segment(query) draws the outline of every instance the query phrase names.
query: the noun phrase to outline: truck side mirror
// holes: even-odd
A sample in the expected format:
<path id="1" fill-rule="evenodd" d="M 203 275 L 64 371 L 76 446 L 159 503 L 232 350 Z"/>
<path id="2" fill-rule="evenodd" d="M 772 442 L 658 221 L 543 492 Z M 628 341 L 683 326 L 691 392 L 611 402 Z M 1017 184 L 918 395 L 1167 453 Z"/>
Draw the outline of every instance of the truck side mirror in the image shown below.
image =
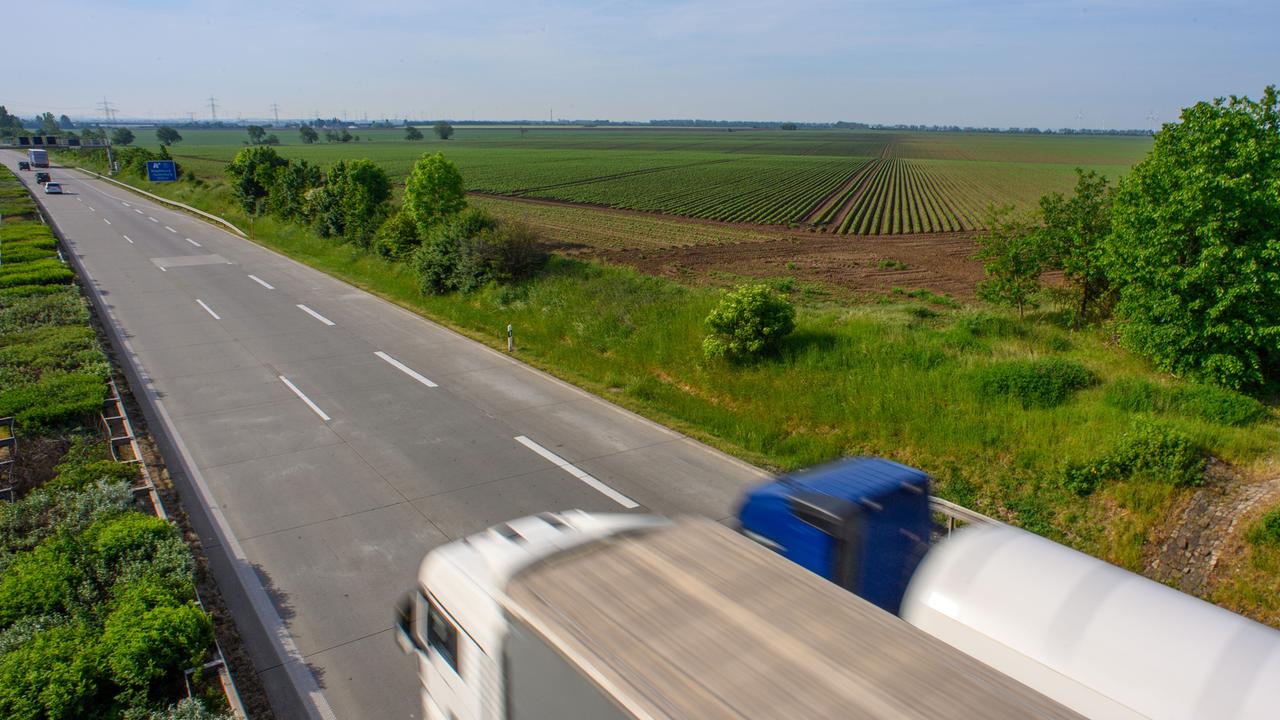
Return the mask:
<path id="1" fill-rule="evenodd" d="M 830 536 L 835 544 L 831 579 L 839 586 L 857 592 L 858 561 L 861 550 L 861 530 L 862 508 L 855 502 L 823 493 L 800 491 L 790 496 L 790 510 L 798 519 Z"/>
<path id="2" fill-rule="evenodd" d="M 420 652 L 424 651 L 412 630 L 413 614 L 413 598 L 412 593 L 405 593 L 396 606 L 396 630 L 395 635 L 397 644 L 404 653 Z"/>

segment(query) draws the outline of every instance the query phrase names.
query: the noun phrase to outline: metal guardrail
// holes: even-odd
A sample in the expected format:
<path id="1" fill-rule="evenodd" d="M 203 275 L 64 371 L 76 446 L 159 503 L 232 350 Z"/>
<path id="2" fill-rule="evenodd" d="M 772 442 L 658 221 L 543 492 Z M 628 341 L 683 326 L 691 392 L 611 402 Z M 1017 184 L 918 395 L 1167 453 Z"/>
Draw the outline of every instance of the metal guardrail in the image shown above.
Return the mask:
<path id="1" fill-rule="evenodd" d="M 132 488 L 135 494 L 147 494 L 157 516 L 166 520 L 170 519 L 143 456 L 126 409 L 115 382 L 113 378 L 109 382 L 110 396 L 105 400 L 100 417 L 104 435 L 107 439 L 114 459 L 118 462 L 138 466 L 142 481 Z M 237 718 L 247 718 L 243 704 L 229 671 L 221 646 L 215 638 L 216 657 L 199 668 L 190 668 L 184 671 L 184 683 L 189 697 L 193 696 L 189 677 L 196 671 L 216 668 L 229 706 Z M 197 589 L 196 600 L 202 611 L 207 611 Z"/>
<path id="2" fill-rule="evenodd" d="M 242 237 L 248 237 L 242 230 L 224 218 L 193 207 L 146 191 L 129 184 L 84 168 L 76 168 L 98 178 L 135 192 L 162 203 L 179 208 L 186 211 L 200 216 L 229 228 L 233 232 Z"/>
<path id="3" fill-rule="evenodd" d="M 938 497 L 930 497 L 929 502 L 930 510 L 943 516 L 944 520 L 945 535 L 949 537 L 956 529 L 958 524 L 972 524 L 1005 525 L 1000 521 Z"/>

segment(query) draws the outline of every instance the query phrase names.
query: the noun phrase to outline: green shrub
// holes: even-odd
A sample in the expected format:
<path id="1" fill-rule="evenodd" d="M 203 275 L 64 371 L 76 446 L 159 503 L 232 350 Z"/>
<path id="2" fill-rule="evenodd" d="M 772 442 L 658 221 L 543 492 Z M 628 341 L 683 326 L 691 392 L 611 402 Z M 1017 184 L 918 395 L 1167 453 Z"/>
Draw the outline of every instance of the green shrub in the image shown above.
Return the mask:
<path id="1" fill-rule="evenodd" d="M 705 324 L 712 332 L 704 338 L 703 348 L 706 358 L 723 358 L 731 360 L 744 360 L 777 350 L 784 338 L 794 330 L 796 313 L 793 305 L 773 292 L 766 285 L 744 285 L 725 293 L 719 303 L 706 318 Z"/>
<path id="2" fill-rule="evenodd" d="M 100 716 L 104 713 L 94 707 L 101 677 L 95 633 L 87 624 L 74 621 L 38 632 L 28 641 L 0 657 L 0 716 L 10 720 L 73 719 Z"/>
<path id="3" fill-rule="evenodd" d="M 469 209 L 448 222 L 434 226 L 420 248 L 413 255 L 413 264 L 418 277 L 421 291 L 427 295 L 447 293 L 459 289 L 459 267 L 462 248 L 465 242 L 496 227 L 499 223 L 492 216 L 479 209 Z"/>
<path id="4" fill-rule="evenodd" d="M 70 371 L 85 369 L 97 370 L 100 377 L 105 377 L 107 372 L 105 356 L 99 348 L 93 329 L 85 324 L 78 325 L 44 326 L 11 333 L 7 336 L 5 345 L 0 348 L 0 366 L 24 371 L 32 380 L 37 379 L 44 373 L 55 370 Z"/>
<path id="5" fill-rule="evenodd" d="M 71 466 L 60 470 L 53 480 L 47 482 L 45 486 L 54 489 L 67 489 L 80 490 L 99 481 L 133 483 L 138 480 L 138 471 L 135 465 L 127 464 L 108 459 L 106 460 L 96 460 Z"/>
<path id="6" fill-rule="evenodd" d="M 402 258 L 409 255 L 420 246 L 421 240 L 417 223 L 403 210 L 394 214 L 380 227 L 375 236 L 374 247 L 377 253 L 384 258 L 393 260 Z"/>
<path id="7" fill-rule="evenodd" d="M 1004 338 L 1021 337 L 1026 335 L 1026 329 L 1024 325 L 1011 317 L 981 312 L 960 315 L 953 326 L 957 332 L 966 333 L 978 338 Z"/>
<path id="8" fill-rule="evenodd" d="M 121 687 L 144 694 L 150 685 L 163 678 L 201 664 L 205 652 L 213 640 L 212 625 L 207 615 L 193 603 L 181 601 L 162 586 L 142 579 L 118 589 L 113 595 L 112 608 L 105 622 L 101 643 L 103 658 L 112 680 Z"/>
<path id="9" fill-rule="evenodd" d="M 1280 548 L 1280 506 L 1268 511 L 1254 524 L 1250 527 L 1246 534 L 1246 539 L 1252 544 L 1258 546 L 1266 546 Z"/>
<path id="10" fill-rule="evenodd" d="M 16 287 L 22 285 L 49 285 L 70 283 L 74 277 L 74 273 L 68 268 L 56 260 L 38 260 L 31 262 L 0 265 L 0 288 Z"/>
<path id="11" fill-rule="evenodd" d="M 511 282 L 530 277 L 545 265 L 548 255 L 541 247 L 537 232 L 524 223 L 506 221 L 465 238 L 460 242 L 454 285 L 461 291 L 470 292 L 492 281 Z"/>
<path id="12" fill-rule="evenodd" d="M 1227 426 L 1245 426 L 1263 419 L 1267 413 L 1266 406 L 1254 398 L 1220 387 L 1200 384 L 1169 387 L 1140 378 L 1121 378 L 1108 385 L 1104 393 L 1104 401 L 1115 407 L 1133 412 L 1161 413 L 1171 412 Z"/>
<path id="13" fill-rule="evenodd" d="M 13 552 L 34 548 L 45 539 L 61 533 L 78 534 L 101 518 L 123 512 L 132 504 L 132 494 L 127 484 L 100 482 L 78 491 L 58 490 L 46 487 L 39 488 L 14 502 L 0 502 L 0 551 Z"/>
<path id="14" fill-rule="evenodd" d="M 19 553 L 0 576 L 0 627 L 5 627 L 22 618 L 60 612 L 72 605 L 79 585 L 85 578 L 84 572 L 78 564 L 74 544 L 68 537 L 55 537 L 46 540 L 32 550 Z"/>
<path id="15" fill-rule="evenodd" d="M 30 329 L 40 325 L 88 325 L 89 315 L 77 292 L 73 288 L 57 287 L 54 292 L 26 297 L 0 298 L 0 334 L 8 334 Z M 14 341 L 6 339 L 6 344 Z"/>
<path id="16" fill-rule="evenodd" d="M 106 396 L 104 372 L 49 372 L 36 382 L 0 390 L 0 417 L 13 415 L 24 432 L 43 432 L 83 421 L 99 410 Z"/>
<path id="17" fill-rule="evenodd" d="M 53 294 L 63 291 L 66 287 L 59 285 L 25 284 L 0 288 L 0 300 L 10 300 L 16 298 L 22 298 Z"/>
<path id="18" fill-rule="evenodd" d="M 155 516 L 138 513 L 126 513 L 99 520 L 85 532 L 84 542 L 99 562 L 113 566 L 132 561 L 145 561 L 150 559 L 157 547 L 166 541 L 177 536 L 176 528 L 167 521 Z"/>
<path id="19" fill-rule="evenodd" d="M 1087 495 L 1104 482 L 1140 479 L 1180 486 L 1197 486 L 1203 483 L 1207 454 L 1191 437 L 1169 424 L 1140 418 L 1108 451 L 1087 462 L 1068 460 L 1061 467 L 1059 481 L 1064 488 L 1080 495 Z"/>
<path id="20" fill-rule="evenodd" d="M 1005 396 L 1019 401 L 1024 408 L 1046 408 L 1055 407 L 1067 401 L 1073 393 L 1094 383 L 1096 378 L 1086 367 L 1077 362 L 1058 358 L 1008 361 L 988 365 L 979 369 L 975 375 L 980 393 L 985 396 Z"/>

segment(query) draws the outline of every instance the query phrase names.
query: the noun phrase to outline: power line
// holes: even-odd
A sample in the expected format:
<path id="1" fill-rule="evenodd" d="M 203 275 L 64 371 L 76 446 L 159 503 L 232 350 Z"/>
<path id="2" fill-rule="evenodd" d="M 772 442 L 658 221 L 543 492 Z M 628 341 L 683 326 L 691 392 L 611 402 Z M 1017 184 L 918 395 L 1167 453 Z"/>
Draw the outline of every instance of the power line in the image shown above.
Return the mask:
<path id="1" fill-rule="evenodd" d="M 104 95 L 103 101 L 97 107 L 102 111 L 107 123 L 109 124 L 113 122 L 113 117 L 116 110 L 115 106 L 110 103 Z"/>
<path id="2" fill-rule="evenodd" d="M 217 122 L 216 107 L 216 99 L 211 95 L 208 99 L 211 115 L 212 122 Z"/>

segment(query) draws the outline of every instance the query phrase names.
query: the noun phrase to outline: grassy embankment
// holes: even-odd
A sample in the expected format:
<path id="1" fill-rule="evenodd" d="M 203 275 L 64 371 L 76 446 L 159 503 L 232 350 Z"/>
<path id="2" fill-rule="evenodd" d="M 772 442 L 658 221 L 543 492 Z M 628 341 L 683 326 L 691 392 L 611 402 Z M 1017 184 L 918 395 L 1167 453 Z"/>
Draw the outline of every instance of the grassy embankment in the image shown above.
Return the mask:
<path id="1" fill-rule="evenodd" d="M 70 270 L 58 259 L 55 238 L 37 218 L 34 202 L 8 169 L 0 169 L 0 384 L 0 417 L 15 417 L 19 453 L 9 476 L 0 479 L 13 488 L 13 500 L 0 500 L 0 716 L 7 718 L 118 718 L 128 711 L 141 718 L 186 696 L 183 670 L 201 665 L 212 642 L 211 621 L 196 603 L 192 557 L 176 526 L 138 507 L 130 486 L 138 480 L 137 467 L 114 461 L 94 422 L 106 396 L 109 368 Z M 220 687 L 196 675 L 197 691 L 221 706 Z"/>
<path id="2" fill-rule="evenodd" d="M 268 218 L 256 221 L 254 240 L 493 345 L 504 346 L 506 324 L 514 323 L 519 357 L 567 380 L 748 460 L 787 470 L 850 454 L 880 454 L 927 470 L 937 479 L 937 494 L 1036 531 L 1132 570 L 1144 571 L 1175 515 L 1197 490 L 1173 481 L 1174 470 L 1160 464 L 1173 436 L 1232 465 L 1248 481 L 1275 469 L 1280 426 L 1275 410 L 1247 398 L 1171 379 L 1152 370 L 1146 362 L 1116 348 L 1104 330 L 1070 331 L 1052 310 L 1032 315 L 1024 322 L 1007 313 L 921 293 L 892 293 L 876 304 L 801 304 L 796 330 L 779 356 L 743 368 L 702 361 L 703 321 L 718 297 L 712 288 L 687 286 L 621 269 L 556 258 L 540 277 L 513 287 L 490 287 L 474 294 L 423 297 L 410 270 L 315 234 Z M 1280 551 L 1264 542 L 1223 558 L 1218 582 L 1204 591 L 1220 603 L 1280 626 Z M 222 183 L 201 187 L 185 183 L 147 188 L 248 225 Z M 1108 467 L 1095 490 L 1083 494 L 1065 478 L 1068 466 Z M 1051 378 L 1017 379 L 1018 362 L 1070 362 L 1065 375 L 1034 365 Z M 784 292 L 793 284 L 781 277 L 771 282 Z"/>

